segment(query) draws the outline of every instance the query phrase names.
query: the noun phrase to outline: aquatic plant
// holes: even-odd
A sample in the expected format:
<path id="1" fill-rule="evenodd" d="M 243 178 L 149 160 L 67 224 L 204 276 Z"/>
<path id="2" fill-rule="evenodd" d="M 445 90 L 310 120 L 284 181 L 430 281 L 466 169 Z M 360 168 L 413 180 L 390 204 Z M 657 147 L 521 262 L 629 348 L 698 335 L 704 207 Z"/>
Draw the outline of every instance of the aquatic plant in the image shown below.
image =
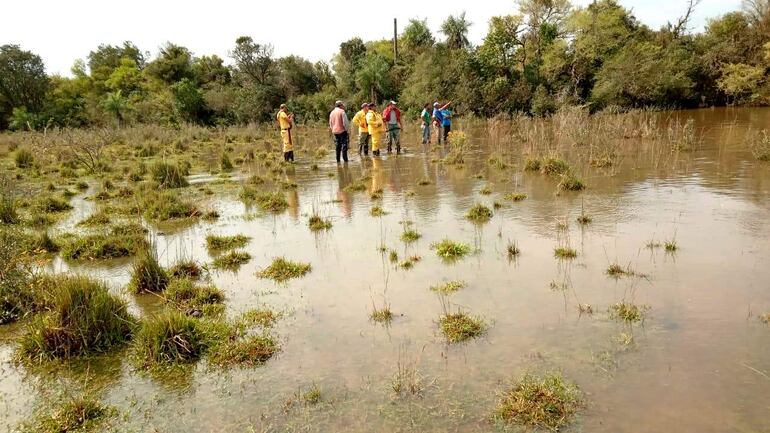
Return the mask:
<path id="1" fill-rule="evenodd" d="M 517 381 L 512 388 L 503 394 L 493 417 L 504 422 L 529 427 L 541 428 L 553 431 L 557 431 L 568 424 L 582 405 L 582 394 L 576 385 L 563 379 L 560 374 L 552 373 L 546 373 L 545 375 L 539 376 L 527 374 Z"/>
<path id="2" fill-rule="evenodd" d="M 329 219 L 325 219 L 316 214 L 311 215 L 308 221 L 308 225 L 311 231 L 316 232 L 316 231 L 327 230 L 331 229 L 332 225 L 331 221 Z"/>
<path id="3" fill-rule="evenodd" d="M 229 341 L 215 346 L 210 354 L 208 359 L 210 363 L 222 367 L 236 365 L 257 366 L 265 363 L 280 350 L 280 347 L 273 337 L 266 335 L 254 335 L 241 339 Z"/>
<path id="4" fill-rule="evenodd" d="M 508 193 L 503 196 L 504 199 L 511 201 L 518 202 L 527 199 L 527 194 L 521 193 Z"/>
<path id="5" fill-rule="evenodd" d="M 432 184 L 432 182 L 427 178 L 423 178 L 419 180 L 417 184 L 420 186 L 427 186 Z"/>
<path id="6" fill-rule="evenodd" d="M 159 293 L 166 289 L 169 282 L 169 277 L 167 272 L 158 262 L 154 249 L 152 247 L 143 249 L 143 250 L 134 262 L 133 267 L 131 280 L 129 284 L 130 291 L 134 293 Z"/>
<path id="7" fill-rule="evenodd" d="M 415 230 L 411 229 L 407 229 L 402 232 L 400 239 L 405 243 L 411 243 L 415 242 L 421 238 L 422 236 L 420 233 Z"/>
<path id="8" fill-rule="evenodd" d="M 37 292 L 37 284 L 23 260 L 23 252 L 28 249 L 28 238 L 22 231 L 12 227 L 4 227 L 0 225 L 0 325 L 12 322 L 32 313 L 40 308 Z"/>
<path id="9" fill-rule="evenodd" d="M 542 161 L 538 158 L 527 158 L 524 165 L 524 170 L 527 171 L 540 171 L 540 170 L 542 166 Z"/>
<path id="10" fill-rule="evenodd" d="M 591 223 L 592 221 L 592 217 L 589 216 L 584 214 L 581 214 L 581 215 L 577 217 L 577 222 L 581 225 L 587 225 Z"/>
<path id="11" fill-rule="evenodd" d="M 180 260 L 173 264 L 168 271 L 169 276 L 173 278 L 184 278 L 197 279 L 201 277 L 203 273 L 202 267 L 195 260 Z"/>
<path id="12" fill-rule="evenodd" d="M 766 130 L 762 130 L 760 131 L 748 133 L 745 140 L 748 144 L 748 148 L 756 159 L 760 161 L 766 162 L 770 161 L 770 133 Z"/>
<path id="13" fill-rule="evenodd" d="M 161 188 L 179 188 L 188 186 L 189 184 L 186 179 L 188 172 L 186 169 L 178 164 L 172 164 L 162 161 L 157 161 L 152 166 L 150 170 L 153 180 L 159 184 Z"/>
<path id="14" fill-rule="evenodd" d="M 644 275 L 638 273 L 631 268 L 630 264 L 624 268 L 617 263 L 611 263 L 608 267 L 605 273 L 610 276 L 617 279 L 623 277 L 632 277 L 637 276 L 644 277 Z"/>
<path id="15" fill-rule="evenodd" d="M 516 241 L 510 242 L 512 241 L 509 241 L 506 247 L 506 251 L 508 259 L 511 260 L 517 257 L 521 252 Z"/>
<path id="16" fill-rule="evenodd" d="M 489 184 L 487 184 L 480 189 L 479 192 L 482 195 L 488 195 L 492 194 L 493 190 L 491 185 Z"/>
<path id="17" fill-rule="evenodd" d="M 572 259 L 577 257 L 579 255 L 575 249 L 568 247 L 556 247 L 554 250 L 554 256 L 561 259 Z"/>
<path id="18" fill-rule="evenodd" d="M 201 215 L 200 211 L 192 202 L 181 199 L 177 193 L 165 192 L 154 194 L 149 194 L 145 196 L 141 203 L 141 208 L 143 208 L 145 217 L 154 221 L 164 221 L 196 217 Z"/>
<path id="19" fill-rule="evenodd" d="M 370 210 L 370 215 L 374 217 L 380 217 L 388 214 L 388 212 L 383 209 L 379 206 L 373 206 Z"/>
<path id="20" fill-rule="evenodd" d="M 419 396 L 425 388 L 423 377 L 418 370 L 416 362 L 404 362 L 399 358 L 397 366 L 397 370 L 390 383 L 390 387 L 393 392 L 395 397 L 403 397 L 408 395 Z"/>
<path id="21" fill-rule="evenodd" d="M 386 324 L 391 322 L 393 318 L 393 314 L 388 303 L 379 308 L 373 302 L 372 307 L 372 311 L 370 314 L 370 319 L 375 322 L 379 323 Z"/>
<path id="22" fill-rule="evenodd" d="M 487 329 L 486 323 L 479 317 L 473 317 L 463 312 L 447 313 L 441 316 L 439 320 L 440 329 L 446 338 L 448 342 L 453 343 L 462 342 L 479 336 L 485 333 Z"/>
<path id="23" fill-rule="evenodd" d="M 456 292 L 467 287 L 467 283 L 462 280 L 453 280 L 441 284 L 430 287 L 430 290 L 442 294 L 448 294 Z"/>
<path id="24" fill-rule="evenodd" d="M 133 334 L 137 320 L 129 314 L 126 302 L 110 293 L 104 283 L 81 276 L 52 275 L 41 282 L 40 290 L 46 307 L 45 313 L 35 318 L 19 341 L 17 356 L 24 361 L 36 362 L 61 358 L 69 358 L 84 355 L 103 353 L 129 340 Z"/>
<path id="25" fill-rule="evenodd" d="M 78 223 L 78 225 L 88 226 L 90 227 L 108 225 L 111 221 L 110 215 L 103 210 L 101 210 L 90 215 L 86 218 Z"/>
<path id="26" fill-rule="evenodd" d="M 261 308 L 263 309 L 252 309 L 245 312 L 239 316 L 235 323 L 235 328 L 242 329 L 257 326 L 265 328 L 270 328 L 281 318 L 282 314 L 269 309 Z"/>
<path id="27" fill-rule="evenodd" d="M 491 210 L 487 207 L 479 203 L 477 203 L 469 209 L 468 213 L 466 214 L 466 218 L 472 221 L 479 222 L 485 222 L 492 218 L 493 214 Z"/>
<path id="28" fill-rule="evenodd" d="M 25 432 L 54 433 L 83 432 L 98 431 L 103 422 L 118 413 L 114 407 L 105 405 L 93 396 L 87 395 L 81 395 L 64 401 L 54 409 L 43 412 L 36 413 L 32 420 L 24 424 L 21 431 Z"/>
<path id="29" fill-rule="evenodd" d="M 582 180 L 571 173 L 563 176 L 558 186 L 560 189 L 572 191 L 580 191 L 585 189 L 585 185 Z"/>
<path id="30" fill-rule="evenodd" d="M 676 239 L 665 240 L 664 245 L 665 251 L 670 252 L 675 252 L 679 249 L 677 244 Z"/>
<path id="31" fill-rule="evenodd" d="M 281 212 L 288 208 L 288 202 L 283 193 L 277 191 L 275 192 L 271 192 L 259 193 L 255 199 L 256 203 L 262 210 L 274 212 Z"/>
<path id="32" fill-rule="evenodd" d="M 203 310 L 210 305 L 221 304 L 224 300 L 224 294 L 222 290 L 212 285 L 200 285 L 188 278 L 173 279 L 168 285 L 163 294 L 164 299 L 182 311 L 188 313 L 192 310 Z"/>
<path id="33" fill-rule="evenodd" d="M 770 312 L 766 313 L 759 316 L 759 320 L 764 323 L 766 324 L 770 324 Z"/>
<path id="34" fill-rule="evenodd" d="M 646 306 L 639 306 L 631 303 L 621 302 L 610 306 L 609 311 L 611 317 L 620 320 L 631 323 L 642 321 L 650 307 Z"/>
<path id="35" fill-rule="evenodd" d="M 589 304 L 585 303 L 583 303 L 578 305 L 578 310 L 580 314 L 585 314 L 589 315 L 593 314 L 594 310 L 593 306 Z"/>
<path id="36" fill-rule="evenodd" d="M 431 248 L 436 250 L 438 256 L 446 260 L 452 260 L 461 258 L 470 253 L 471 249 L 469 245 L 453 241 L 446 238 L 439 242 L 432 244 Z"/>
<path id="37" fill-rule="evenodd" d="M 212 265 L 214 268 L 219 269 L 234 271 L 244 264 L 249 262 L 251 260 L 251 256 L 249 253 L 241 251 L 236 251 L 232 250 L 225 254 L 218 256 L 213 260 Z"/>
<path id="38" fill-rule="evenodd" d="M 133 344 L 135 361 L 140 367 L 149 369 L 183 363 L 188 363 L 198 360 L 216 340 L 214 331 L 203 322 L 173 310 L 168 310 L 146 320 L 137 334 Z"/>
<path id="39" fill-rule="evenodd" d="M 217 252 L 241 248 L 245 247 L 249 242 L 251 238 L 247 236 L 238 234 L 240 235 L 227 236 L 221 235 L 206 235 L 206 245 L 208 250 L 212 252 Z"/>
<path id="40" fill-rule="evenodd" d="M 549 157 L 544 160 L 540 169 L 543 174 L 551 176 L 559 176 L 567 174 L 570 170 L 569 164 L 565 161 L 558 158 L 553 157 Z"/>
<path id="41" fill-rule="evenodd" d="M 65 237 L 61 249 L 61 254 L 64 259 L 73 260 L 99 260 L 110 259 L 133 256 L 143 249 L 148 247 L 148 244 L 143 233 L 117 233 L 114 231 L 109 233 L 93 234 L 78 237 L 74 236 Z"/>
<path id="42" fill-rule="evenodd" d="M 47 213 L 57 213 L 69 211 L 73 208 L 68 202 L 63 199 L 57 197 L 51 196 L 44 196 L 35 201 L 33 205 L 33 209 L 40 212 Z"/>
<path id="43" fill-rule="evenodd" d="M 257 273 L 258 278 L 271 279 L 278 282 L 283 282 L 295 278 L 299 278 L 304 276 L 311 271 L 312 268 L 310 264 L 294 262 L 287 260 L 283 257 L 273 258 L 271 265 L 263 269 Z"/>
<path id="44" fill-rule="evenodd" d="M 220 168 L 222 172 L 228 172 L 232 171 L 234 167 L 233 164 L 230 159 L 228 154 L 225 152 L 223 152 L 220 159 Z"/>

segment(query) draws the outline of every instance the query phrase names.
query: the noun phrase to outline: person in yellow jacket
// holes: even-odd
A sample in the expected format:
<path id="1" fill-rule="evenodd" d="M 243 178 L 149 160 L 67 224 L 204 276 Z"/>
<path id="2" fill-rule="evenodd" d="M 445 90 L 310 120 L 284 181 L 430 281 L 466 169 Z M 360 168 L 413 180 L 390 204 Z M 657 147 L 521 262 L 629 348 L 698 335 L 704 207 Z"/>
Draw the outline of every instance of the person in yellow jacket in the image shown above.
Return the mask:
<path id="1" fill-rule="evenodd" d="M 368 133 L 371 139 L 372 151 L 373 156 L 380 156 L 380 149 L 379 145 L 385 131 L 385 127 L 382 116 L 376 111 L 376 104 L 372 103 L 368 106 L 369 110 L 366 116 L 366 120 L 368 128 Z"/>
<path id="2" fill-rule="evenodd" d="M 293 162 L 294 160 L 293 143 L 291 131 L 294 123 L 294 115 L 288 112 L 288 108 L 286 104 L 281 104 L 280 109 L 276 116 L 276 119 L 280 128 L 280 132 L 282 140 L 284 160 Z"/>
<path id="3" fill-rule="evenodd" d="M 358 152 L 360 156 L 363 152 L 364 156 L 368 156 L 370 135 L 369 135 L 367 122 L 366 121 L 366 116 L 369 110 L 369 103 L 363 103 L 360 110 L 354 116 L 352 120 L 353 124 L 358 125 L 359 131 L 359 148 Z"/>

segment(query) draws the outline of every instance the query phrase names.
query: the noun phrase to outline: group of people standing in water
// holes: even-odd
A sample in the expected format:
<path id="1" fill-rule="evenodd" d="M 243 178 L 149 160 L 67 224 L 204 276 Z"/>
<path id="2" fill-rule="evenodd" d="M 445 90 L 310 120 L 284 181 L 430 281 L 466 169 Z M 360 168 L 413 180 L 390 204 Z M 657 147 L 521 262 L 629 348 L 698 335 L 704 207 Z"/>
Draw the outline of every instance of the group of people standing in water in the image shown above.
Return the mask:
<path id="1" fill-rule="evenodd" d="M 403 129 L 402 114 L 395 101 L 390 101 L 381 114 L 378 110 L 376 103 L 363 103 L 360 109 L 352 119 L 352 124 L 358 127 L 358 155 L 369 156 L 370 144 L 373 157 L 379 157 L 381 153 L 380 146 L 384 138 L 387 148 L 387 153 L 392 153 L 394 146 L 397 154 L 401 154 L 401 133 Z M 442 105 L 435 101 L 432 105 L 426 103 L 420 115 L 420 126 L 422 130 L 422 144 L 430 144 L 433 129 L 439 144 L 447 142 L 451 126 L 452 113 L 449 109 L 451 102 Z M 329 128 L 334 138 L 336 162 L 348 162 L 348 155 L 351 123 L 348 119 L 345 109 L 345 104 L 341 101 L 336 101 L 335 106 L 329 117 Z M 282 139 L 284 160 L 294 162 L 293 140 L 291 131 L 294 126 L 294 115 L 290 113 L 286 104 L 282 104 L 276 118 Z"/>

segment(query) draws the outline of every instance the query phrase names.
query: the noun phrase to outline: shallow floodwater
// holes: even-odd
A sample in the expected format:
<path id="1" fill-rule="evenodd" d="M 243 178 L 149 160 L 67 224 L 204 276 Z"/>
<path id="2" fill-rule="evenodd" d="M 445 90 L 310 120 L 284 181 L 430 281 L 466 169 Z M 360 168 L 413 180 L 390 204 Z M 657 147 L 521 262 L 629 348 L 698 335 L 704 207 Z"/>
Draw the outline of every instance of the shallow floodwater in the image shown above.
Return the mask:
<path id="1" fill-rule="evenodd" d="M 462 169 L 433 163 L 438 154 L 419 145 L 418 130 L 405 135 L 407 154 L 360 161 L 356 154 L 346 167 L 325 161 L 315 172 L 301 154 L 290 178 L 299 188 L 286 193 L 291 207 L 285 213 L 264 215 L 238 201 L 237 193 L 218 195 L 209 203 L 223 216 L 219 220 L 155 233 L 157 247 L 164 264 L 182 256 L 210 263 L 204 240 L 207 234 L 245 234 L 253 238 L 245 249 L 254 258 L 237 272 L 212 272 L 213 282 L 226 292 L 228 316 L 264 305 L 286 313 L 276 329 L 282 352 L 259 368 L 220 370 L 207 367 L 205 361 L 173 378 L 155 377 L 134 370 L 125 352 L 96 360 L 30 370 L 12 364 L 13 339 L 23 325 L 0 329 L 0 430 L 11 430 L 49 396 L 68 390 L 95 388 L 103 400 L 121 411 L 113 423 L 117 431 L 198 432 L 306 431 L 317 432 L 468 432 L 501 430 L 490 419 L 500 393 L 524 372 L 560 371 L 584 391 L 586 405 L 567 431 L 604 432 L 770 432 L 770 328 L 756 317 L 770 311 L 770 164 L 756 161 L 740 140 L 747 128 L 770 129 L 769 109 L 712 109 L 674 113 L 683 119 L 693 118 L 705 141 L 695 151 L 668 156 L 664 164 L 642 151 L 627 155 L 611 170 L 578 167 L 589 189 L 579 193 L 557 191 L 556 182 L 541 174 L 489 168 L 490 147 L 482 141 L 483 130 L 470 124 L 454 127 L 467 132 L 475 150 Z M 447 298 L 452 307 L 483 317 L 490 327 L 485 337 L 449 346 L 437 328 L 443 301 L 428 287 L 453 279 L 465 279 L 468 287 Z M 107 279 L 114 290 L 129 299 L 135 313 L 150 314 L 160 307 L 155 299 L 125 294 L 131 263 L 71 267 L 56 258 L 50 269 L 81 272 Z M 312 273 L 280 285 L 254 276 L 277 255 L 312 264 Z M 394 397 L 390 385 L 399 365 L 416 366 L 425 388 L 421 396 Z M 474 247 L 475 253 L 455 263 L 443 263 L 429 246 L 447 237 Z M 632 326 L 613 320 L 606 310 L 618 301 L 650 306 L 645 320 Z M 365 169 L 371 173 L 370 190 L 383 189 L 381 201 L 342 189 Z M 494 200 L 504 204 L 487 224 L 475 225 L 464 218 L 474 202 L 492 207 Z M 316 384 L 323 394 L 322 403 L 313 406 L 287 405 L 288 400 Z M 423 258 L 410 270 L 401 269 L 377 249 L 382 243 L 403 258 L 416 254 Z M 388 303 L 396 316 L 388 328 L 370 321 L 371 306 Z M 315 212 L 332 220 L 332 230 L 314 235 L 307 227 L 307 216 Z M 629 266 L 646 277 L 613 279 L 604 272 L 611 263 Z M 567 243 L 578 251 L 578 258 L 566 262 L 554 258 L 553 247 Z M 423 238 L 406 247 L 399 237 L 406 219 Z M 644 246 L 652 239 L 658 242 L 675 239 L 679 248 L 674 254 Z M 90 210 L 88 202 L 75 199 L 74 223 Z M 522 254 L 512 262 L 505 253 L 508 240 L 517 242 Z M 515 190 L 529 195 L 523 202 L 507 202 L 502 195 Z M 576 221 L 582 210 L 594 220 L 583 228 Z M 369 216 L 373 204 L 390 212 L 382 217 Z M 592 304 L 594 315 L 579 314 L 578 304 Z M 492 195 L 479 193 L 485 185 L 492 185 Z M 559 220 L 570 223 L 566 230 L 558 229 Z"/>

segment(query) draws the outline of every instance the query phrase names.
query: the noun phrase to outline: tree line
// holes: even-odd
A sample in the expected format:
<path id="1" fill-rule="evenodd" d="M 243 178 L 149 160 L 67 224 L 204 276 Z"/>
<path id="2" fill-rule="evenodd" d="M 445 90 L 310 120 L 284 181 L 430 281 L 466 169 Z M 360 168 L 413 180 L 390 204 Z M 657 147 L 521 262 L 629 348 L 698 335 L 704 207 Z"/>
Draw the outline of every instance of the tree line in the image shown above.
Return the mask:
<path id="1" fill-rule="evenodd" d="M 433 100 L 453 100 L 457 113 L 490 116 L 523 112 L 538 116 L 549 115 L 565 105 L 580 105 L 592 110 L 655 107 L 678 108 L 728 104 L 770 105 L 770 0 L 744 0 L 741 10 L 710 19 L 702 32 L 692 33 L 688 27 L 699 0 L 685 0 L 682 16 L 655 31 L 642 23 L 615 0 L 597 0 L 585 7 L 574 7 L 566 0 L 518 0 L 519 14 L 491 17 L 484 41 L 476 47 L 467 40 L 470 23 L 464 14 L 448 17 L 440 27 L 441 39 L 432 34 L 425 20 L 411 19 L 398 37 L 398 58 L 389 39 L 365 41 L 357 37 L 341 43 L 331 63 L 309 61 L 297 56 L 275 57 L 273 47 L 243 35 L 229 53 L 232 65 L 215 55 L 195 56 L 188 48 L 167 42 L 153 59 L 129 41 L 119 45 L 100 45 L 83 60 L 75 61 L 71 77 L 47 74 L 41 57 L 16 45 L 0 46 L 0 128 L 17 130 L 133 123 L 227 125 L 270 121 L 281 102 L 287 102 L 300 121 L 324 120 L 336 99 L 359 102 L 394 98 L 414 110 Z"/>

